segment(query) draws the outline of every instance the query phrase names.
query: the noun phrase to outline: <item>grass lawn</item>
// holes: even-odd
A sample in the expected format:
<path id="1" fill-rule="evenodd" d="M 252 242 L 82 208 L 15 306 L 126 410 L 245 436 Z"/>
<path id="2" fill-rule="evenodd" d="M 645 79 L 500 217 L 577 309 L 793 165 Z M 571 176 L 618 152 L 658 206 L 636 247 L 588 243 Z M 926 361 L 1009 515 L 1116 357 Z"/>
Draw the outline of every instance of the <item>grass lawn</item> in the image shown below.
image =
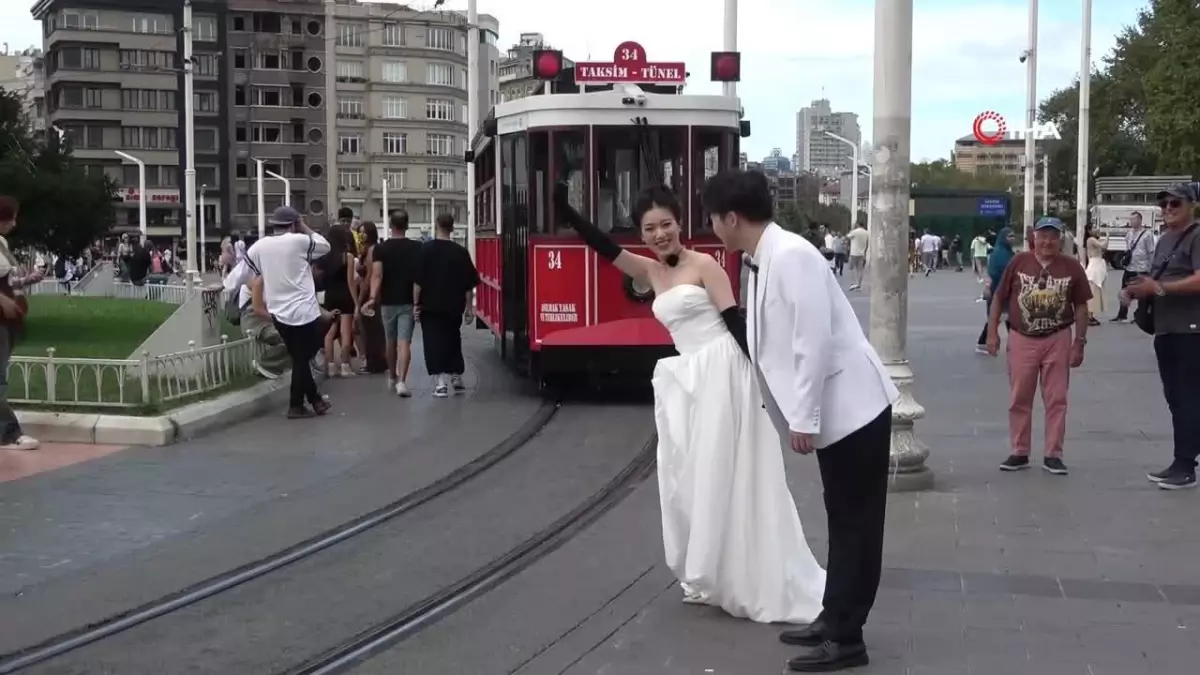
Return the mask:
<path id="1" fill-rule="evenodd" d="M 178 307 L 157 301 L 73 296 L 31 296 L 26 323 L 26 334 L 14 351 L 14 356 L 47 357 L 47 348 L 55 347 L 55 358 L 127 359 Z M 117 414 L 157 414 L 163 410 L 245 387 L 257 380 L 251 375 L 235 377 L 233 382 L 219 390 L 164 403 L 158 399 L 158 381 L 151 381 L 149 397 L 144 396 L 136 372 L 113 366 L 98 367 L 87 365 L 71 367 L 63 365 L 56 368 L 55 401 L 79 403 L 70 405 L 47 403 L 13 403 L 16 408 L 77 412 L 109 412 Z M 27 368 L 15 363 L 9 367 L 9 399 L 47 400 L 48 385 L 44 367 L 37 365 Z M 235 328 L 223 325 L 223 332 L 233 340 L 239 339 Z M 101 402 L 124 402 L 133 407 L 97 405 Z"/>
<path id="2" fill-rule="evenodd" d="M 148 300 L 69 296 L 37 295 L 28 298 L 29 308 L 24 339 L 16 346 L 14 355 L 46 357 L 46 348 L 54 347 L 56 358 L 87 358 L 126 359 L 178 308 L 174 305 Z"/>

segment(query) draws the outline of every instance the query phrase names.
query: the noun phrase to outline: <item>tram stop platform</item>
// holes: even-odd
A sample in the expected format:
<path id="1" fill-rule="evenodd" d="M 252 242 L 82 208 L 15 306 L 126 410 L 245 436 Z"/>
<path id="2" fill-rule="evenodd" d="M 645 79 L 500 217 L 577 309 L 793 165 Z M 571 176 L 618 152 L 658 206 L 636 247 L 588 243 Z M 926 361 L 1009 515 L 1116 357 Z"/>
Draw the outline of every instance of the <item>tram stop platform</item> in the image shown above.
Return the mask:
<path id="1" fill-rule="evenodd" d="M 525 383 L 513 377 L 494 355 L 489 334 L 466 332 L 467 393 L 447 399 L 434 399 L 417 340 L 409 384 L 415 395 L 409 400 L 387 393 L 383 374 L 325 381 L 322 388 L 334 405 L 328 418 L 288 421 L 282 410 L 196 439 L 164 447 L 130 447 L 48 443 L 37 452 L 0 452 L 0 616 L 23 617 L 0 628 L 0 654 L 175 590 L 299 542 L 416 490 L 466 464 L 521 428 L 543 405 Z M 149 567 L 156 571 L 151 578 L 134 573 Z"/>
<path id="2" fill-rule="evenodd" d="M 1186 675 L 1196 672 L 1200 651 L 1200 541 L 1194 536 L 1198 492 L 1158 490 L 1144 475 L 1170 461 L 1171 433 L 1149 340 L 1135 326 L 1106 324 L 1091 331 L 1085 365 L 1073 373 L 1065 477 L 1036 470 L 1005 474 L 996 467 L 1007 454 L 1007 380 L 1003 361 L 972 353 L 983 314 L 972 275 L 950 272 L 911 281 L 909 351 L 916 377 L 916 398 L 929 412 L 916 429 L 931 450 L 929 465 L 937 473 L 934 491 L 890 495 L 883 584 L 865 633 L 872 665 L 847 672 L 875 675 Z M 687 604 L 662 560 L 657 487 L 651 480 L 589 530 L 494 591 L 354 672 L 373 675 L 401 672 L 433 674 L 513 672 L 519 675 L 746 675 L 786 672 L 785 663 L 797 651 L 776 641 L 780 628 L 734 619 L 713 608 Z M 788 478 L 814 552 L 823 561 L 828 543 L 816 458 L 788 455 Z M 850 294 L 857 312 L 866 317 L 867 294 Z M 1041 419 L 1034 429 L 1035 460 L 1041 460 Z"/>

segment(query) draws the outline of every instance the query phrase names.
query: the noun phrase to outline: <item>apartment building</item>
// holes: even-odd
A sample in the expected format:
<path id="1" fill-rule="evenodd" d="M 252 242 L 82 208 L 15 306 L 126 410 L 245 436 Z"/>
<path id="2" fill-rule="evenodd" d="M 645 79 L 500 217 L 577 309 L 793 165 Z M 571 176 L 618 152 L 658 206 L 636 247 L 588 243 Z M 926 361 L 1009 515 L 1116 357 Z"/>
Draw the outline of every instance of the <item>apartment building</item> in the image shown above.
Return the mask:
<path id="1" fill-rule="evenodd" d="M 338 0 L 332 33 L 337 107 L 332 116 L 336 135 L 333 151 L 337 170 L 330 187 L 331 200 L 365 218 L 384 221 L 383 202 L 385 184 L 388 209 L 404 208 L 410 215 L 413 236 L 431 232 L 435 215 L 451 213 L 458 224 L 457 238 L 466 240 L 467 168 L 464 159 L 468 146 L 468 86 L 467 53 L 468 27 L 465 15 L 459 12 L 419 11 L 403 6 Z M 494 17 L 479 15 L 479 114 L 481 120 L 495 99 L 499 56 L 496 44 L 500 24 Z"/>
<path id="2" fill-rule="evenodd" d="M 187 140 L 181 130 L 184 126 L 182 51 L 182 3 L 165 4 L 151 0 L 42 0 L 32 8 L 33 17 L 42 23 L 47 124 L 58 128 L 71 143 L 75 156 L 90 171 L 103 171 L 118 183 L 117 231 L 138 231 L 140 205 L 146 201 L 149 235 L 163 245 L 184 236 L 183 159 Z M 229 147 L 222 130 L 221 53 L 224 49 L 223 3 L 215 0 L 194 0 L 195 142 L 197 185 L 206 185 L 205 219 L 210 233 L 216 233 L 229 218 L 223 187 L 229 183 L 224 159 Z M 118 150 L 146 163 L 145 193 L 139 190 L 138 167 L 119 157 Z"/>
<path id="3" fill-rule="evenodd" d="M 326 73 L 333 67 L 327 48 L 330 38 L 325 5 L 319 0 L 229 0 L 226 21 L 227 43 L 222 88 L 230 113 L 224 118 L 225 132 L 231 138 L 228 159 L 232 208 L 232 231 L 257 235 L 258 205 L 257 168 L 261 161 L 264 171 L 282 177 L 286 182 L 264 173 L 263 204 L 265 214 L 288 202 L 317 226 L 331 219 L 328 186 L 335 169 L 329 161 L 327 150 L 330 137 L 326 111 L 336 104 L 328 94 Z"/>
<path id="4" fill-rule="evenodd" d="M 542 33 L 520 33 L 517 45 L 512 45 L 500 61 L 499 68 L 499 90 L 498 101 L 493 101 L 493 105 L 500 101 L 511 101 L 533 95 L 539 95 L 545 92 L 545 82 L 534 77 L 532 66 L 532 56 L 534 51 L 542 49 L 554 49 L 546 41 Z M 574 68 L 574 62 L 564 56 L 563 61 L 564 70 Z"/>
<path id="5" fill-rule="evenodd" d="M 46 115 L 44 95 L 44 61 L 42 49 L 35 47 L 30 47 L 20 50 L 10 51 L 6 48 L 0 55 L 0 88 L 19 94 L 24 102 L 24 111 L 35 137 L 43 136 L 46 128 Z"/>
<path id="6" fill-rule="evenodd" d="M 834 112 L 828 99 L 819 99 L 797 112 L 797 159 L 796 170 L 811 172 L 827 178 L 837 176 L 840 172 L 851 168 L 853 151 L 847 144 L 828 136 L 827 131 L 858 145 L 862 144 L 861 133 L 857 114 L 849 112 Z"/>
<path id="7" fill-rule="evenodd" d="M 1025 151 L 1025 140 L 1008 133 L 1005 138 L 992 145 L 982 143 L 972 135 L 962 137 L 956 140 L 953 153 L 953 165 L 961 171 L 973 174 L 984 171 L 1002 175 L 1010 179 L 1014 192 L 1023 192 L 1024 171 L 1023 162 Z M 1038 163 L 1036 169 L 1035 196 L 1039 205 L 1044 191 L 1044 181 L 1040 163 L 1045 152 L 1043 143 L 1035 143 L 1035 156 Z"/>

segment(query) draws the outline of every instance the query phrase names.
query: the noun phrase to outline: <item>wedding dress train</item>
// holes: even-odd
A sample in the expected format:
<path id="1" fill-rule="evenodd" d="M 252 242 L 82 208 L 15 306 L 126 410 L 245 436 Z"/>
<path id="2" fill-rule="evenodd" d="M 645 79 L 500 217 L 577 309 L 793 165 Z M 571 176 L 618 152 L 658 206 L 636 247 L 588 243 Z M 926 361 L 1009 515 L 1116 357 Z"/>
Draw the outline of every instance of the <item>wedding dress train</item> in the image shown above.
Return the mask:
<path id="1" fill-rule="evenodd" d="M 668 566 L 684 588 L 686 601 L 717 605 L 730 614 L 760 622 L 810 623 L 820 614 L 826 575 L 808 547 L 796 508 L 787 485 L 780 438 L 765 409 L 753 369 L 702 287 L 682 284 L 659 295 L 653 302 L 653 313 L 671 333 L 679 356 L 659 360 L 654 373 L 655 415 L 659 439 L 657 453 L 665 555 Z"/>

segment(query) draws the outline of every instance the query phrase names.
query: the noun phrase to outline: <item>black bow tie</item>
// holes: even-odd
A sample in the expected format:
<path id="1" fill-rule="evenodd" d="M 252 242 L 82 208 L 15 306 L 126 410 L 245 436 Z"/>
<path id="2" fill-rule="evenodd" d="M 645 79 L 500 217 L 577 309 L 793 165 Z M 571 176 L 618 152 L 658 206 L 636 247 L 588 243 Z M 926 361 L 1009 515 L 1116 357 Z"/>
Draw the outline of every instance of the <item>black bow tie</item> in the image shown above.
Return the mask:
<path id="1" fill-rule="evenodd" d="M 759 270 L 759 266 L 753 262 L 751 258 L 745 257 L 743 263 L 749 268 L 752 273 L 757 273 Z"/>

